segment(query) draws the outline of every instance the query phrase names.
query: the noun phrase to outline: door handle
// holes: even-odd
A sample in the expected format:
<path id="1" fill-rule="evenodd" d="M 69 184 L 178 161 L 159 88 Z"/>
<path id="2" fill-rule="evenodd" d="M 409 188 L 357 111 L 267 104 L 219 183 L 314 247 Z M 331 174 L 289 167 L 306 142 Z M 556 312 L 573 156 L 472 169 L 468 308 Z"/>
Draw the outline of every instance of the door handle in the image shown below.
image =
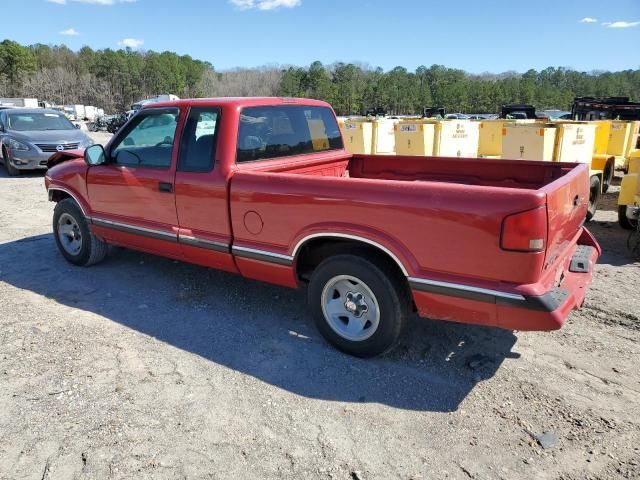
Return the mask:
<path id="1" fill-rule="evenodd" d="M 173 192 L 173 186 L 171 183 L 165 182 L 159 182 L 159 190 L 160 192 L 171 193 Z"/>

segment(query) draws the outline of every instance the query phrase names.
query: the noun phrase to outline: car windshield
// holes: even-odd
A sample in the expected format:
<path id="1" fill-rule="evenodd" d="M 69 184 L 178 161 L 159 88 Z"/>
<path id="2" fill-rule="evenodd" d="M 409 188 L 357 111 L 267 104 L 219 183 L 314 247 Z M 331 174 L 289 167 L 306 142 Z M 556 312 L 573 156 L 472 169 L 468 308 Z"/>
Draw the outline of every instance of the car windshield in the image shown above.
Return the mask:
<path id="1" fill-rule="evenodd" d="M 17 112 L 8 114 L 8 125 L 12 130 L 21 131 L 65 130 L 71 130 L 75 129 L 74 125 L 63 115 L 55 113 L 43 112 L 28 113 Z"/>

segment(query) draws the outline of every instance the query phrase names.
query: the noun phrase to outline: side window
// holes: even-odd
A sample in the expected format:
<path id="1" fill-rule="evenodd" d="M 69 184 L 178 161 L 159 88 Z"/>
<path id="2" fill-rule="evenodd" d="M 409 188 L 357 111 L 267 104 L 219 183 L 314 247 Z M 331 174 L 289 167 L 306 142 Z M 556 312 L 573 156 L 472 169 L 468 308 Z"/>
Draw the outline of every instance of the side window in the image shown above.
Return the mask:
<path id="1" fill-rule="evenodd" d="M 117 164 L 161 168 L 169 168 L 171 164 L 173 145 L 180 110 L 173 108 L 169 109 L 152 109 L 139 112 L 127 127 L 123 135 L 111 149 L 110 156 Z"/>
<path id="2" fill-rule="evenodd" d="M 241 112 L 239 129 L 236 161 L 239 163 L 280 157 L 306 154 L 343 148 L 342 137 L 335 117 L 330 108 L 323 107 L 282 105 L 284 106 L 253 107 L 247 108 Z"/>
<path id="3" fill-rule="evenodd" d="M 217 135 L 217 126 L 219 122 L 220 113 L 219 109 L 210 107 L 195 107 L 190 109 L 184 129 L 181 142 L 180 154 L 178 166 L 178 171 L 197 172 L 210 172 L 214 166 Z"/>

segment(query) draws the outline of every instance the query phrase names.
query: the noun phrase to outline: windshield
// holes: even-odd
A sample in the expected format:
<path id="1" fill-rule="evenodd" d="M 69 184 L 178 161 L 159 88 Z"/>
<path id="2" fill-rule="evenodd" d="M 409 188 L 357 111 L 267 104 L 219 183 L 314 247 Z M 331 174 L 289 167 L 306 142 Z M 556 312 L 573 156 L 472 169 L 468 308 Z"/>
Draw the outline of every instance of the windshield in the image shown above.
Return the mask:
<path id="1" fill-rule="evenodd" d="M 71 130 L 75 129 L 74 125 L 63 115 L 55 113 L 42 112 L 30 113 L 16 113 L 8 114 L 8 125 L 10 129 L 18 131 L 32 131 L 55 130 Z"/>

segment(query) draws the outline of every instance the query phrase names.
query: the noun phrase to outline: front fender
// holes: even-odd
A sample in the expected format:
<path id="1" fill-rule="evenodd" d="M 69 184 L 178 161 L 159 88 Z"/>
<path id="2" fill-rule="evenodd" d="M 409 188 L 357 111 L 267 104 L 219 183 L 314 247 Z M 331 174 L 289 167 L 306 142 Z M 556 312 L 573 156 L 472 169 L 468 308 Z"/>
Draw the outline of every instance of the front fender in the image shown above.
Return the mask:
<path id="1" fill-rule="evenodd" d="M 57 152 L 50 156 L 47 162 L 47 167 L 50 168 L 66 161 L 75 159 L 80 158 L 84 158 L 84 150 L 69 150 L 67 151 Z"/>

